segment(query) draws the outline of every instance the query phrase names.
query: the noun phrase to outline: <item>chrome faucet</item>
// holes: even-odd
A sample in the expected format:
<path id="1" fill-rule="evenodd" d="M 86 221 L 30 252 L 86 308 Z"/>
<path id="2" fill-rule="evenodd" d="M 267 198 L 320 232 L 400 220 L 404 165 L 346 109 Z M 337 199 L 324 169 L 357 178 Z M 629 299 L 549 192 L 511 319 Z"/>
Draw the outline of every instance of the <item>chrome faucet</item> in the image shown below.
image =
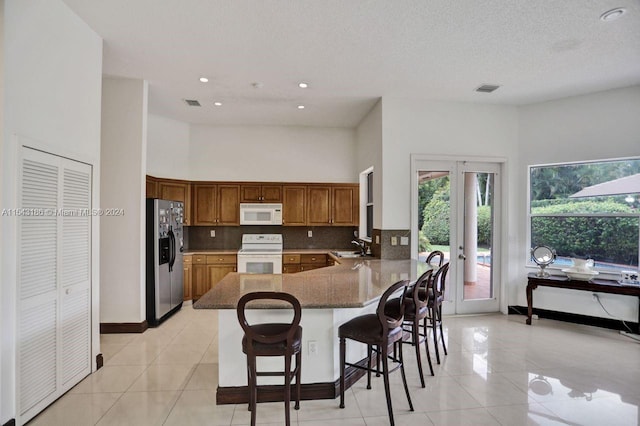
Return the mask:
<path id="1" fill-rule="evenodd" d="M 361 256 L 365 256 L 366 254 L 366 249 L 364 241 L 352 240 L 352 244 L 353 244 L 357 245 L 360 250 L 361 254 Z"/>

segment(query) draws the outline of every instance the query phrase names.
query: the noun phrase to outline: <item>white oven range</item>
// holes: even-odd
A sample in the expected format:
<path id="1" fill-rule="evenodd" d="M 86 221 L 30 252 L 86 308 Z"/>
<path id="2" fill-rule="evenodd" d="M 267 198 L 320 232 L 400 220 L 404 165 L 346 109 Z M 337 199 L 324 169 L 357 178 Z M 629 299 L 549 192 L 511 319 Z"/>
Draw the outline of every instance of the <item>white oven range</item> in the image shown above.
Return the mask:
<path id="1" fill-rule="evenodd" d="M 242 246 L 238 253 L 237 259 L 238 263 L 238 273 L 244 273 L 267 274 L 282 274 L 282 261 L 283 239 L 281 234 L 244 234 L 242 237 Z"/>

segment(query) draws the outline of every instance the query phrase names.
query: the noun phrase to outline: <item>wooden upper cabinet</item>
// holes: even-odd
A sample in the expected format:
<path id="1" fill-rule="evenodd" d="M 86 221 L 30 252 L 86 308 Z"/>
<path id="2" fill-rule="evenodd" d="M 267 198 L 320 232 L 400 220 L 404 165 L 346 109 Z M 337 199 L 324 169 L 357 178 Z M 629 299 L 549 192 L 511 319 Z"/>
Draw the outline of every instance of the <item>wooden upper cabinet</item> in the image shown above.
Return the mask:
<path id="1" fill-rule="evenodd" d="M 146 176 L 146 198 L 157 198 L 158 190 L 158 180 L 154 177 L 150 176 Z"/>
<path id="2" fill-rule="evenodd" d="M 279 203 L 283 201 L 282 190 L 282 185 L 272 185 L 250 184 L 242 184 L 240 187 L 240 202 L 272 203 Z"/>
<path id="3" fill-rule="evenodd" d="M 193 196 L 194 204 L 193 221 L 194 225 L 217 225 L 216 221 L 217 217 L 216 213 L 217 199 L 217 185 L 199 184 L 193 184 Z"/>
<path id="4" fill-rule="evenodd" d="M 311 226 L 327 226 L 331 225 L 331 186 L 309 186 L 307 193 L 307 223 Z"/>
<path id="5" fill-rule="evenodd" d="M 189 182 L 169 180 L 162 179 L 158 179 L 157 198 L 168 200 L 181 201 L 184 203 L 184 225 L 191 225 L 191 185 Z"/>
<path id="6" fill-rule="evenodd" d="M 240 192 L 239 185 L 231 184 L 193 184 L 194 211 L 194 225 L 210 225 L 214 226 L 225 225 L 239 225 L 239 198 Z"/>
<path id="7" fill-rule="evenodd" d="M 217 208 L 218 214 L 218 225 L 240 225 L 240 220 L 239 204 L 240 202 L 240 186 L 231 184 L 227 185 L 222 185 L 218 185 L 218 204 Z"/>
<path id="8" fill-rule="evenodd" d="M 358 203 L 359 195 L 359 187 L 355 184 L 342 184 L 344 185 L 308 186 L 308 203 L 307 207 L 308 225 L 315 226 L 354 226 L 358 224 L 359 218 L 359 207 Z"/>
<path id="9" fill-rule="evenodd" d="M 283 185 L 282 189 L 283 201 L 283 226 L 307 226 L 306 205 L 307 187 L 298 185 Z"/>
<path id="10" fill-rule="evenodd" d="M 345 226 L 358 225 L 359 221 L 359 185 L 347 185 L 343 186 L 332 186 L 332 225 L 337 226 Z"/>

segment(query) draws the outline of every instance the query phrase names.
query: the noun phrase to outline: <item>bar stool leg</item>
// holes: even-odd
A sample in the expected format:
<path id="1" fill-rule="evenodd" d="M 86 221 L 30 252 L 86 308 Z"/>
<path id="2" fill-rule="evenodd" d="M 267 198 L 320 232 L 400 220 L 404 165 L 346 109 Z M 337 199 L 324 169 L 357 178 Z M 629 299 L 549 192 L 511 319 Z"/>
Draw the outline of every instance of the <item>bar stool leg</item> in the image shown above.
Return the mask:
<path id="1" fill-rule="evenodd" d="M 402 345 L 402 341 L 399 341 L 395 343 L 399 346 L 399 360 L 400 364 L 401 376 L 403 381 L 404 387 L 408 402 L 409 403 L 410 411 L 414 411 L 414 408 L 411 399 L 405 373 L 404 366 L 403 354 Z"/>
<path id="2" fill-rule="evenodd" d="M 297 411 L 300 407 L 301 387 L 301 351 L 299 351 L 296 355 L 296 403 L 294 407 Z"/>
<path id="3" fill-rule="evenodd" d="M 251 422 L 251 426 L 256 426 L 256 416 L 257 394 L 257 389 L 256 366 L 256 357 L 249 357 L 248 361 L 249 363 L 250 376 L 251 378 L 249 385 L 250 391 L 250 400 Z"/>
<path id="4" fill-rule="evenodd" d="M 447 355 L 447 351 L 444 336 L 442 324 L 442 307 L 441 304 L 438 308 L 438 316 L 440 332 L 443 348 L 444 354 Z"/>
<path id="5" fill-rule="evenodd" d="M 340 378 L 340 403 L 339 408 L 345 408 L 344 402 L 345 382 L 345 359 L 346 345 L 345 338 L 341 338 L 339 343 L 340 347 L 340 369 L 341 373 Z"/>
<path id="6" fill-rule="evenodd" d="M 389 375 L 388 358 L 388 348 L 386 345 L 382 345 L 382 347 L 379 346 L 380 352 L 380 356 L 382 359 L 383 376 L 385 392 L 387 404 L 388 412 L 390 420 L 390 425 L 393 426 L 395 425 L 394 419 L 391 399 L 390 392 Z"/>
<path id="7" fill-rule="evenodd" d="M 416 317 L 413 322 L 412 329 L 412 339 L 413 339 L 412 343 L 415 348 L 417 362 L 421 384 L 422 388 L 426 388 L 423 372 L 421 357 L 420 351 L 419 336 L 420 338 L 419 331 L 419 321 Z M 402 343 L 399 345 L 402 346 Z"/>
<path id="8" fill-rule="evenodd" d="M 427 333 L 427 320 L 426 316 L 423 320 L 424 339 L 425 347 L 426 354 L 430 370 L 431 375 L 434 376 L 434 372 L 431 358 L 429 350 L 428 338 Z"/>
<path id="9" fill-rule="evenodd" d="M 433 335 L 433 339 L 435 350 L 437 363 L 440 364 L 440 358 L 438 346 L 437 335 L 437 309 L 434 305 L 434 307 L 430 309 L 431 323 L 432 331 Z"/>
<path id="10" fill-rule="evenodd" d="M 287 354 L 285 357 L 285 363 L 284 380 L 285 384 L 284 391 L 285 418 L 285 422 L 286 426 L 290 426 L 290 411 L 291 389 L 291 356 Z"/>
<path id="11" fill-rule="evenodd" d="M 371 366 L 373 348 L 372 345 L 367 345 L 368 354 L 367 357 L 368 361 L 367 363 L 368 367 L 367 374 L 367 384 L 366 388 L 371 390 L 371 372 L 372 364 Z M 375 363 L 378 363 L 377 359 Z"/>

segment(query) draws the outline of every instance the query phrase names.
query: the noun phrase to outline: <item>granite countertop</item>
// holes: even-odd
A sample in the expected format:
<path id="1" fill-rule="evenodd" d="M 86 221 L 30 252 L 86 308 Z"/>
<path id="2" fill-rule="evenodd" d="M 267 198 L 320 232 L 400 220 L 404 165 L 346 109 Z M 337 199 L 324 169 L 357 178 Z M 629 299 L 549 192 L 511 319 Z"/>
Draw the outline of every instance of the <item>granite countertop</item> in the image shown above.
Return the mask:
<path id="1" fill-rule="evenodd" d="M 251 274 L 229 273 L 213 288 L 206 293 L 192 306 L 196 309 L 235 309 L 239 298 L 246 293 L 257 291 L 279 291 L 292 294 L 299 300 L 303 308 L 325 309 L 330 308 L 361 308 L 377 301 L 386 288 L 402 279 L 414 280 L 430 267 L 424 263 L 413 260 L 385 260 L 369 258 L 338 258 L 336 265 L 292 274 L 273 275 L 269 274 Z M 261 305 L 252 303 L 251 308 L 277 308 L 279 303 L 266 303 Z"/>

